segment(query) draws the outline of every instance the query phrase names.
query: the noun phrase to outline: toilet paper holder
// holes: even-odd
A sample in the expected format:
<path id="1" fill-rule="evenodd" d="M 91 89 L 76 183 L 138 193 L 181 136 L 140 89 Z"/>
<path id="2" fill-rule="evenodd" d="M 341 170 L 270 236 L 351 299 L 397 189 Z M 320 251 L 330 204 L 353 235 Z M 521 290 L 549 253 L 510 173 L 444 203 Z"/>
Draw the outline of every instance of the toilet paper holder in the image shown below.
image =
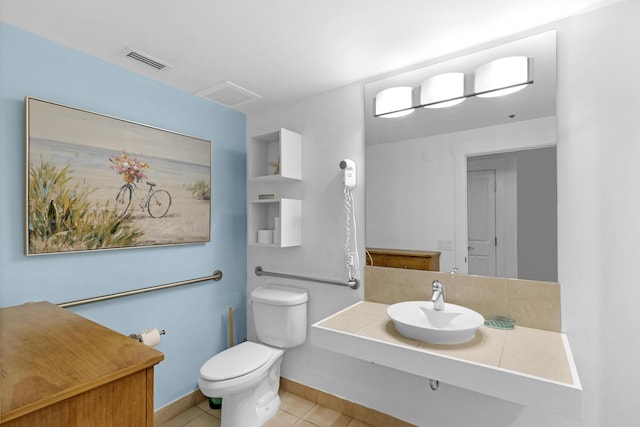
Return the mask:
<path id="1" fill-rule="evenodd" d="M 142 336 L 141 334 L 131 333 L 133 334 L 129 334 L 128 337 L 136 340 L 140 342 L 142 342 Z M 159 330 L 159 335 L 166 335 L 166 331 L 163 329 L 161 330 Z"/>

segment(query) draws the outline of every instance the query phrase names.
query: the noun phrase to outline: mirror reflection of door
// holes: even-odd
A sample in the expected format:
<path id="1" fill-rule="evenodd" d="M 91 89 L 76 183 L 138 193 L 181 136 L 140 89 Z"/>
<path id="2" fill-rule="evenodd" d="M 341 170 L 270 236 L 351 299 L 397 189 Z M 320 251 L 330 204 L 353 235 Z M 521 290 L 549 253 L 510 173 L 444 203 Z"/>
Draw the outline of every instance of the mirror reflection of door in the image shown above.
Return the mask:
<path id="1" fill-rule="evenodd" d="M 556 152 L 555 147 L 535 149 L 471 157 L 467 158 L 468 264 L 469 274 L 478 275 L 552 281 L 557 281 Z M 495 259 L 491 258 L 495 252 Z"/>
<path id="2" fill-rule="evenodd" d="M 495 170 L 481 170 L 477 171 L 468 171 L 467 176 L 468 206 L 468 272 L 473 275 L 496 276 L 496 249 L 497 244 L 496 231 L 496 200 L 495 196 L 496 176 Z"/>
<path id="3" fill-rule="evenodd" d="M 501 153 L 492 155 L 469 157 L 467 161 L 468 181 L 473 177 L 482 181 L 468 184 L 467 191 L 469 247 L 475 248 L 469 250 L 469 274 L 498 277 L 518 277 L 517 264 L 517 192 L 516 153 Z M 493 258 L 484 258 L 484 254 L 492 254 Z"/>

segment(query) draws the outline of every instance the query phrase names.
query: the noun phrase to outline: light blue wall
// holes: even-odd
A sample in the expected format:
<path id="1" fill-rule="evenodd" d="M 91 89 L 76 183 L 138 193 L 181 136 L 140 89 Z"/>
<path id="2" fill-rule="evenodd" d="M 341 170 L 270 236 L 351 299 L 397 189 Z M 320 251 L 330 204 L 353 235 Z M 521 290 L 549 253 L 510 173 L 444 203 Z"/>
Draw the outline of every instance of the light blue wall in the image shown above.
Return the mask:
<path id="1" fill-rule="evenodd" d="M 156 409 L 196 389 L 198 370 L 207 358 L 226 347 L 228 342 L 228 308 L 233 306 L 236 342 L 246 337 L 246 184 L 245 115 L 204 100 L 5 24 L 0 24 L 0 306 L 9 306 L 31 301 L 47 300 L 56 303 L 210 275 L 216 269 L 223 270 L 224 278 L 219 282 L 205 282 L 172 289 L 77 307 L 73 311 L 125 334 L 136 332 L 148 327 L 157 327 L 168 331 L 157 348 L 165 353 L 165 359 L 156 369 Z M 25 257 L 24 252 L 25 143 L 24 134 L 24 96 L 30 96 L 109 115 L 213 141 L 212 150 L 212 200 L 211 243 Z"/>

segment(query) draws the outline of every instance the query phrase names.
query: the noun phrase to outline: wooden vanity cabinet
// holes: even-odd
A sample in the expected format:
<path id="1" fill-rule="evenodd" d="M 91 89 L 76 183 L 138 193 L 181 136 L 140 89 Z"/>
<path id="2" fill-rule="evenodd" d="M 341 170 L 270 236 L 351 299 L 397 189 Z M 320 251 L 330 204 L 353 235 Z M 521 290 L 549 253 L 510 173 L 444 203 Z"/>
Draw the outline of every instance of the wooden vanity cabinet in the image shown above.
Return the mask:
<path id="1" fill-rule="evenodd" d="M 40 302 L 0 309 L 0 367 L 2 378 L 0 388 L 0 426 L 5 427 L 73 427 L 77 426 L 96 427 L 154 427 L 153 387 L 154 383 L 154 366 L 164 359 L 164 355 L 159 351 L 48 302 Z"/>
<path id="2" fill-rule="evenodd" d="M 424 251 L 402 250 L 389 249 L 367 248 L 370 257 L 367 255 L 367 265 L 383 267 L 398 268 L 434 271 L 439 271 L 439 267 L 440 251 Z"/>

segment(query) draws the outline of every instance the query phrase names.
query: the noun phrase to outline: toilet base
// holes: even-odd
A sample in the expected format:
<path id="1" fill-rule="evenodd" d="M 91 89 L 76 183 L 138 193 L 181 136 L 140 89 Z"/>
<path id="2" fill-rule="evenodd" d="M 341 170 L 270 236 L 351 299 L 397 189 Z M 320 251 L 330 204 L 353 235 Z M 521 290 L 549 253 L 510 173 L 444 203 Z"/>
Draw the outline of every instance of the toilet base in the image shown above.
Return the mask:
<path id="1" fill-rule="evenodd" d="M 276 393 L 270 392 L 265 396 L 256 405 L 256 400 L 254 396 L 255 390 L 248 390 L 241 393 L 225 397 L 222 402 L 221 419 L 221 427 L 259 427 L 274 416 L 277 412 L 280 406 L 280 396 Z"/>
<path id="2" fill-rule="evenodd" d="M 222 397 L 221 420 L 221 427 L 260 427 L 277 413 L 281 403 L 279 395 L 280 370 L 282 359 L 281 354 L 274 362 L 257 386 L 236 393 L 224 394 Z"/>

